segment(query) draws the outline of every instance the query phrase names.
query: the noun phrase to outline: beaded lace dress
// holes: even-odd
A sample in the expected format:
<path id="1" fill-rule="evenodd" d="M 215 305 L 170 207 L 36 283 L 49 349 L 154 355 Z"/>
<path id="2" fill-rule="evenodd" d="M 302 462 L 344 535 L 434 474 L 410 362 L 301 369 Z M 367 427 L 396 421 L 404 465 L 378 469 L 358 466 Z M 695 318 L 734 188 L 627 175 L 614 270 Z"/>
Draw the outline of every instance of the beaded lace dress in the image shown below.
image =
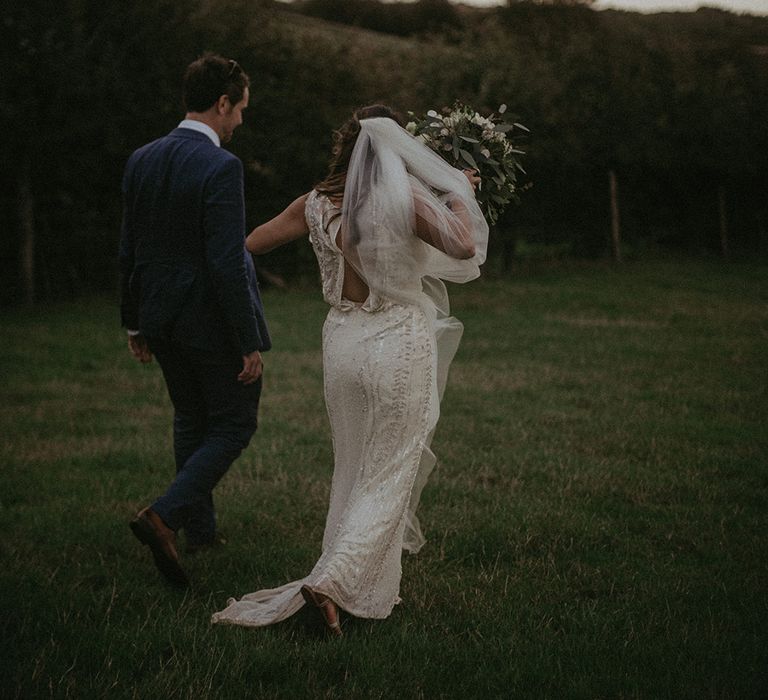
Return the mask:
<path id="1" fill-rule="evenodd" d="M 299 591 L 304 584 L 329 597 L 343 610 L 363 618 L 386 618 L 399 601 L 402 549 L 416 552 L 425 543 L 415 512 L 422 489 L 436 460 L 429 447 L 439 414 L 439 405 L 448 367 L 462 333 L 461 323 L 449 316 L 443 299 L 439 309 L 433 299 L 445 291 L 438 280 L 414 278 L 419 288 L 412 300 L 370 284 L 371 292 L 362 305 L 342 298 L 345 257 L 336 242 L 343 215 L 325 196 L 313 191 L 308 197 L 305 210 L 311 244 L 319 261 L 324 300 L 331 306 L 323 327 L 324 391 L 334 450 L 334 471 L 320 558 L 307 576 L 279 587 L 247 594 L 239 600 L 229 599 L 227 608 L 214 614 L 211 622 L 253 626 L 269 625 L 293 614 L 305 603 Z M 427 245 L 411 236 L 417 246 Z"/>

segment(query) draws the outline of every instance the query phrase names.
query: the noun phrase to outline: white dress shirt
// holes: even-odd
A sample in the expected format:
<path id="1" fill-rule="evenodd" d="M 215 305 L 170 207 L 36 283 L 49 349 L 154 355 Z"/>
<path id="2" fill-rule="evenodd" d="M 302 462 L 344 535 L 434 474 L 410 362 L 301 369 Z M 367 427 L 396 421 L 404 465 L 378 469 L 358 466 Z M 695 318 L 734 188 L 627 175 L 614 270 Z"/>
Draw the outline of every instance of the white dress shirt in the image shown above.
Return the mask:
<path id="1" fill-rule="evenodd" d="M 184 119 L 179 123 L 178 128 L 185 128 L 195 130 L 208 136 L 216 146 L 220 146 L 220 137 L 210 126 L 200 121 L 189 119 Z"/>

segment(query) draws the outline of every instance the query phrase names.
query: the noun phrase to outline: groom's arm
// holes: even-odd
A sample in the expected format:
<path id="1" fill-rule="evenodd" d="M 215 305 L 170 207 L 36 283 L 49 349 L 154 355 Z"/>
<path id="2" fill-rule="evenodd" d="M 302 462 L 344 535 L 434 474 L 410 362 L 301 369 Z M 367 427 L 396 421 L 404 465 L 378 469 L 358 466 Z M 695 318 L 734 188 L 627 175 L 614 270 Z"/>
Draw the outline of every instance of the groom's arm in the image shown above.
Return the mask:
<path id="1" fill-rule="evenodd" d="M 218 164 L 209 181 L 206 191 L 203 223 L 206 240 L 207 268 L 215 287 L 224 314 L 228 323 L 236 332 L 240 344 L 241 354 L 245 356 L 263 348 L 264 344 L 259 332 L 254 304 L 251 297 L 249 278 L 247 273 L 244 243 L 245 222 L 242 165 L 239 159 L 232 157 Z"/>
<path id="2" fill-rule="evenodd" d="M 129 176 L 130 168 L 128 165 L 123 181 L 123 213 L 119 249 L 119 263 L 121 287 L 121 298 L 120 305 L 122 326 L 128 331 L 128 346 L 132 356 L 144 364 L 152 361 L 152 354 L 144 337 L 139 331 L 139 323 L 138 302 L 131 290 L 131 280 L 135 267 L 135 252 L 129 202 Z"/>
<path id="3" fill-rule="evenodd" d="M 130 192 L 131 166 L 129 161 L 122 182 L 123 210 L 119 248 L 119 263 L 121 292 L 120 307 L 122 326 L 129 330 L 138 331 L 139 326 L 138 313 L 138 304 L 135 297 L 131 292 L 131 278 L 133 274 L 135 265 L 134 237 L 132 227 Z"/>

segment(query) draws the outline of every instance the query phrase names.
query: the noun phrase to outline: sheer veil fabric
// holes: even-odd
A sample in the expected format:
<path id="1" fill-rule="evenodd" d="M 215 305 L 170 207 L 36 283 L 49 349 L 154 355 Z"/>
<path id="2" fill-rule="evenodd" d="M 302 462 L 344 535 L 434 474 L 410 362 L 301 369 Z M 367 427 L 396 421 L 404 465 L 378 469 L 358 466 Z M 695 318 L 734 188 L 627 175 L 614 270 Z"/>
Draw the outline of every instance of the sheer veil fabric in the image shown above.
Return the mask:
<path id="1" fill-rule="evenodd" d="M 451 317 L 444 280 L 464 283 L 477 277 L 487 249 L 488 229 L 467 179 L 389 118 L 364 119 L 349 165 L 341 215 L 326 197 L 312 191 L 305 206 L 311 241 L 320 265 L 324 297 L 331 307 L 324 326 L 323 357 L 328 412 L 334 439 L 335 467 L 322 553 L 311 572 L 303 579 L 229 600 L 227 608 L 214 614 L 211 622 L 255 626 L 269 625 L 293 614 L 304 604 L 299 588 L 307 583 L 355 616 L 385 618 L 399 599 L 401 550 L 418 551 L 425 542 L 415 513 L 422 489 L 436 460 L 429 446 L 439 417 L 439 406 L 450 365 L 463 331 L 462 323 Z M 344 261 L 352 265 L 369 287 L 369 297 L 361 306 L 344 299 L 342 294 Z M 423 242 L 416 234 L 417 220 L 448 253 L 466 249 L 468 240 L 474 245 L 475 257 L 459 260 Z"/>

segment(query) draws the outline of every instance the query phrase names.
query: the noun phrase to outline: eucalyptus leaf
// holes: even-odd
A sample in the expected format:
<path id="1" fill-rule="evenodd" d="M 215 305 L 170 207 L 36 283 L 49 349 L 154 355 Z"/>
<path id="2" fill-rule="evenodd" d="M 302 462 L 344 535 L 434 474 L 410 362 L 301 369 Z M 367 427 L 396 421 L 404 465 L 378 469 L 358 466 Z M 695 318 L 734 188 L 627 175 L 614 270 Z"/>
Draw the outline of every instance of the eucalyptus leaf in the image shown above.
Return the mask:
<path id="1" fill-rule="evenodd" d="M 473 156 L 469 152 L 465 150 L 460 148 L 459 152 L 461 156 L 468 165 L 474 169 L 478 169 L 477 164 Z"/>

